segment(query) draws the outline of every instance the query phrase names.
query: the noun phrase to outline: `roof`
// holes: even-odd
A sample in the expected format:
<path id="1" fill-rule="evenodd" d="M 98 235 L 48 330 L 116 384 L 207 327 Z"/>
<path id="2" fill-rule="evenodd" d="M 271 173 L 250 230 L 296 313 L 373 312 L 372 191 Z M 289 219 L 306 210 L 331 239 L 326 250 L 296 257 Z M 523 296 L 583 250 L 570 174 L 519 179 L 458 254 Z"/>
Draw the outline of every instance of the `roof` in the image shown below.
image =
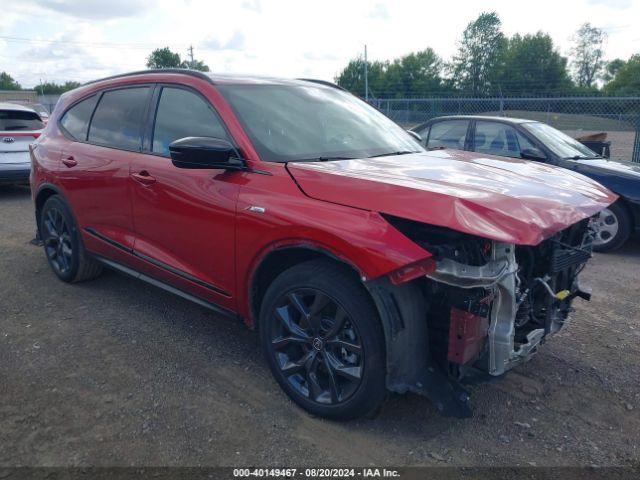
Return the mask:
<path id="1" fill-rule="evenodd" d="M 0 102 L 0 109 L 3 110 L 13 110 L 20 111 L 35 112 L 35 110 L 31 108 L 17 103 L 7 102 Z"/>
<path id="2" fill-rule="evenodd" d="M 445 119 L 449 120 L 453 119 L 478 120 L 485 120 L 500 121 L 504 123 L 508 123 L 517 124 L 525 123 L 538 122 L 536 120 L 516 118 L 507 117 L 503 116 L 494 116 L 472 115 L 453 115 L 451 116 L 446 116 L 434 117 L 428 121 L 431 122 L 437 120 Z"/>
<path id="3" fill-rule="evenodd" d="M 84 85 L 88 85 L 108 80 L 138 75 L 169 74 L 182 74 L 204 79 L 214 84 L 254 84 L 287 85 L 305 85 L 311 82 L 315 84 L 333 88 L 342 88 L 327 81 L 311 79 L 293 79 L 274 77 L 256 75 L 236 74 L 226 74 L 206 72 L 202 72 L 195 70 L 169 68 L 171 69 L 154 69 L 125 73 L 103 78 L 88 82 Z"/>

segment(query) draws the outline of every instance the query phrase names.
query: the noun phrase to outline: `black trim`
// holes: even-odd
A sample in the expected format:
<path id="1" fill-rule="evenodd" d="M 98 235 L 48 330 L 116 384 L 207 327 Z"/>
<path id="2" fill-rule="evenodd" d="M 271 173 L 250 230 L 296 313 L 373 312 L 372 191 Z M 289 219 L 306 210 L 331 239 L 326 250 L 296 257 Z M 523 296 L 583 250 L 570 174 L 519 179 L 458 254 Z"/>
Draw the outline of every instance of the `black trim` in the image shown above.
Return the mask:
<path id="1" fill-rule="evenodd" d="M 239 315 L 225 308 L 191 294 L 178 289 L 166 283 L 136 271 L 119 263 L 95 254 L 90 255 L 105 266 L 126 274 L 150 284 L 200 305 L 222 315 L 239 320 Z"/>
<path id="2" fill-rule="evenodd" d="M 189 274 L 164 263 L 146 255 L 134 251 L 133 254 L 137 257 L 148 262 L 173 274 L 191 282 L 225 296 L 230 297 L 231 295 L 227 292 L 213 285 L 203 281 Z"/>
<path id="3" fill-rule="evenodd" d="M 344 91 L 348 91 L 346 89 L 332 82 L 327 81 L 319 79 L 305 78 L 297 78 L 296 80 L 304 81 L 321 85 L 337 89 Z"/>
<path id="4" fill-rule="evenodd" d="M 94 229 L 90 227 L 86 227 L 84 230 L 92 235 L 114 247 L 126 252 L 133 254 L 133 249 L 121 244 L 98 232 Z"/>
<path id="5" fill-rule="evenodd" d="M 213 285 L 203 281 L 185 272 L 157 260 L 153 258 L 138 252 L 107 237 L 90 227 L 83 229 L 88 233 L 116 248 L 130 254 L 166 271 L 191 282 L 227 297 L 231 298 L 231 294 Z"/>

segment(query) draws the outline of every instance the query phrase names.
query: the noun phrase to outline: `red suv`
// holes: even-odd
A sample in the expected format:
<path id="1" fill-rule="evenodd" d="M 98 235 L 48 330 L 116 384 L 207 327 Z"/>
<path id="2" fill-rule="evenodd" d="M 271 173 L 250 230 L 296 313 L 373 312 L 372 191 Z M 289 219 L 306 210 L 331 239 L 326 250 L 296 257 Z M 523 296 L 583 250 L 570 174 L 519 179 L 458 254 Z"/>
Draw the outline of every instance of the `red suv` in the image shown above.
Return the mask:
<path id="1" fill-rule="evenodd" d="M 615 195 L 590 179 L 548 165 L 475 153 L 443 150 L 428 152 L 408 133 L 367 104 L 334 85 L 318 81 L 208 75 L 191 71 L 159 70 L 117 76 L 83 86 L 62 96 L 42 136 L 32 147 L 32 189 L 39 235 L 52 270 L 64 282 L 78 282 L 96 277 L 104 267 L 116 269 L 256 327 L 274 378 L 297 404 L 319 416 L 344 419 L 367 414 L 380 405 L 387 392 L 417 392 L 430 397 L 444 414 L 463 416 L 471 414 L 464 379 L 497 376 L 532 356 L 544 339 L 564 326 L 574 297 L 588 298 L 576 279 L 590 255 L 589 219 L 616 199 Z"/>

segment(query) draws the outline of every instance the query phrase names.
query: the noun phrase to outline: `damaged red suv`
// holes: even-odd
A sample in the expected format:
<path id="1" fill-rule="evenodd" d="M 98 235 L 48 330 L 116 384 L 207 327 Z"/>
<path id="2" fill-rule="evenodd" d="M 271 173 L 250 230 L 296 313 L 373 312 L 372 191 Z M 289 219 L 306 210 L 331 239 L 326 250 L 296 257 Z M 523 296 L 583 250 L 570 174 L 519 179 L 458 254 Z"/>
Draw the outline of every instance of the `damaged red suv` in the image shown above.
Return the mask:
<path id="1" fill-rule="evenodd" d="M 538 163 L 459 151 L 425 151 L 407 132 L 362 101 L 334 85 L 316 81 L 208 75 L 190 71 L 159 70 L 118 76 L 85 85 L 62 96 L 42 137 L 33 145 L 31 182 L 39 235 L 52 270 L 63 282 L 79 282 L 97 277 L 104 267 L 116 269 L 255 327 L 274 377 L 293 402 L 322 417 L 346 419 L 370 413 L 380 405 L 388 392 L 415 392 L 428 396 L 442 413 L 462 417 L 471 414 L 465 380 L 496 376 L 529 359 L 547 337 L 564 327 L 574 298 L 588 298 L 577 279 L 590 255 L 589 219 L 617 199 L 610 191 L 583 176 Z"/>

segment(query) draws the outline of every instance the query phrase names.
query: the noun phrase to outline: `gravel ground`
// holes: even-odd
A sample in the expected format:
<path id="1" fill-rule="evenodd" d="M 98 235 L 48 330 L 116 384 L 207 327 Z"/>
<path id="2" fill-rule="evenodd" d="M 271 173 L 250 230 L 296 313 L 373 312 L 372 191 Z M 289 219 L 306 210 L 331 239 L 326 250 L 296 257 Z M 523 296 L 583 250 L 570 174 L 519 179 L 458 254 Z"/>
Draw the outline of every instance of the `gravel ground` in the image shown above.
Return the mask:
<path id="1" fill-rule="evenodd" d="M 463 420 L 440 417 L 427 399 L 412 395 L 391 397 L 378 417 L 341 424 L 313 418 L 289 402 L 271 377 L 259 351 L 257 336 L 238 322 L 215 317 L 206 310 L 133 279 L 111 272 L 92 282 L 70 286 L 55 279 L 40 248 L 28 244 L 34 235 L 31 200 L 27 188 L 1 188 L 2 220 L 0 224 L 0 442 L 0 466 L 139 465 L 309 466 L 346 465 L 483 465 L 487 466 L 630 465 L 638 462 L 640 442 L 640 313 L 638 298 L 640 279 L 640 241 L 632 241 L 619 253 L 595 256 L 582 278 L 595 291 L 592 303 L 578 301 L 568 328 L 545 344 L 537 358 L 497 382 L 473 387 L 474 418 Z"/>

